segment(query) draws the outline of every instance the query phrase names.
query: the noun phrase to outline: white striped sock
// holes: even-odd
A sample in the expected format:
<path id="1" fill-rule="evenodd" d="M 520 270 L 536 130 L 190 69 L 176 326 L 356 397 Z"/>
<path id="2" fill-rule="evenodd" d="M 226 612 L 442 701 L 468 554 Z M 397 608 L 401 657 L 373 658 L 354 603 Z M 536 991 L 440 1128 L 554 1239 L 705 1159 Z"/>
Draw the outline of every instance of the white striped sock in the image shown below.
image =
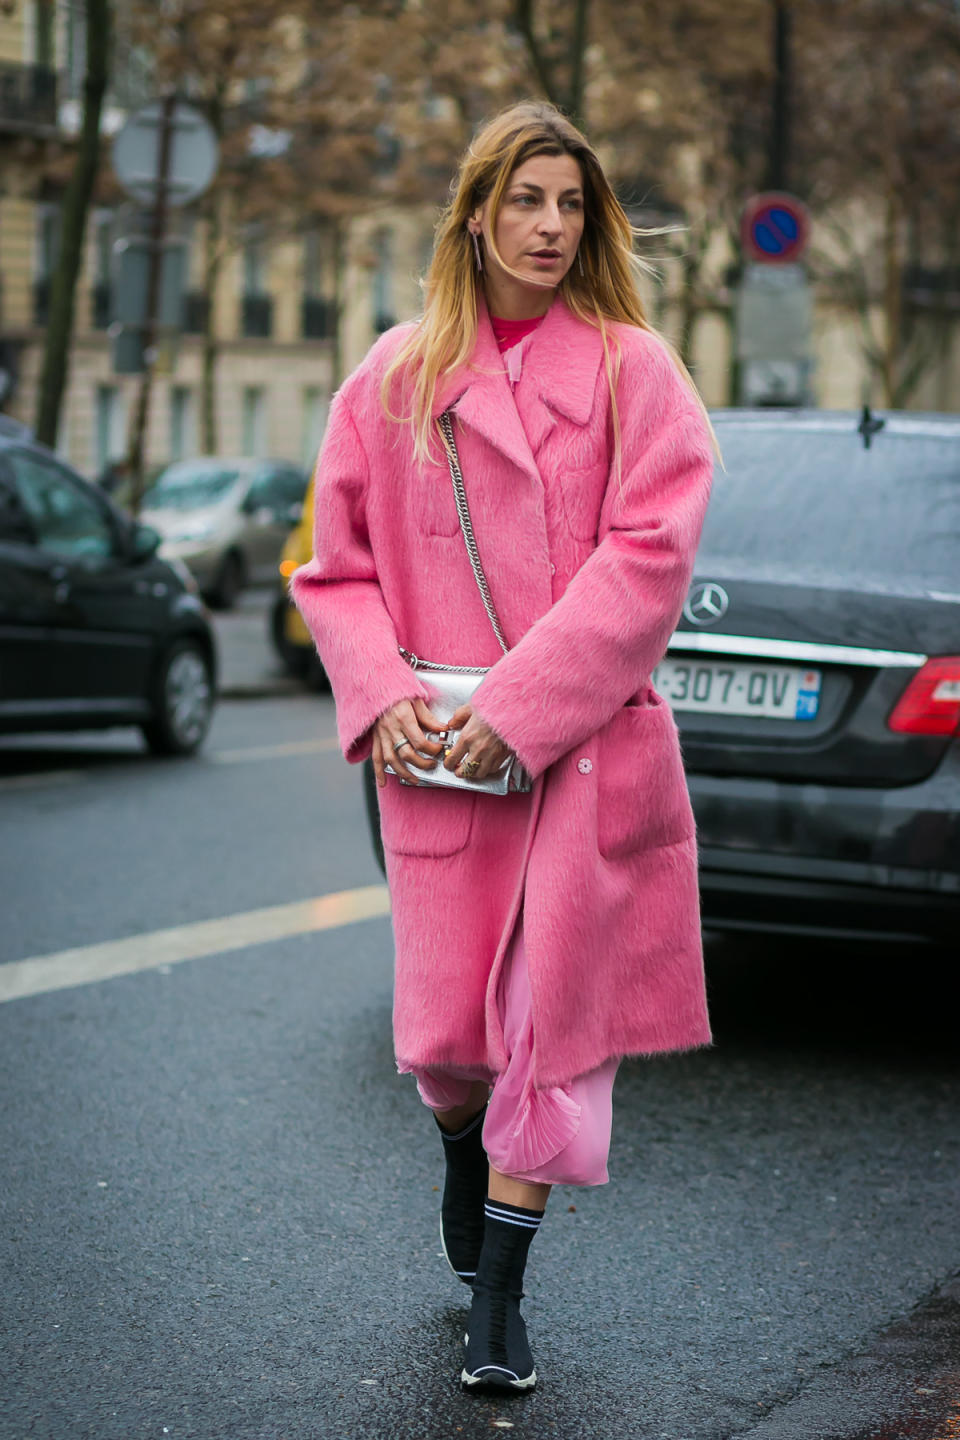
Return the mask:
<path id="1" fill-rule="evenodd" d="M 542 1216 L 538 1216 L 493 1202 L 487 1201 L 485 1205 L 485 1214 L 487 1218 L 515 1225 L 535 1231 L 540 1227 Z"/>

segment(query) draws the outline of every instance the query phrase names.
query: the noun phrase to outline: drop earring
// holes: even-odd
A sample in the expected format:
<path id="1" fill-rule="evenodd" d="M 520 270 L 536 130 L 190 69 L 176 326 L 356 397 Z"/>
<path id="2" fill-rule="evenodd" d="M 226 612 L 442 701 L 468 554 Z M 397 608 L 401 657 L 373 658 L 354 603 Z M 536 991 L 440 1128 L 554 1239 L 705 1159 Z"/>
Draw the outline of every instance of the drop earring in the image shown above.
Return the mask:
<path id="1" fill-rule="evenodd" d="M 580 276 L 583 277 L 585 274 L 581 250 L 578 246 L 577 257 Z"/>
<path id="2" fill-rule="evenodd" d="M 481 255 L 478 238 L 476 233 L 472 231 L 470 232 L 474 250 L 476 262 L 476 268 L 478 272 L 482 272 L 483 268 Z"/>

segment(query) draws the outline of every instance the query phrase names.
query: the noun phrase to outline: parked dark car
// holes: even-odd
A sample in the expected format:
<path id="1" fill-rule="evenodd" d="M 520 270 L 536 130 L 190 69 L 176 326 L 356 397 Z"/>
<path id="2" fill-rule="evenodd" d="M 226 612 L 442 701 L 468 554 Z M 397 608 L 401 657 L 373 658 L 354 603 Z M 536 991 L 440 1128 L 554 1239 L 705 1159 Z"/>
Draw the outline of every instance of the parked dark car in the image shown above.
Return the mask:
<path id="1" fill-rule="evenodd" d="M 734 410 L 713 415 L 723 455 L 682 620 L 654 681 L 677 715 L 699 836 L 704 923 L 711 927 L 956 944 L 960 927 L 960 418 L 899 413 L 876 419 L 849 414 Z"/>
<path id="2" fill-rule="evenodd" d="M 131 521 L 104 494 L 10 422 L 0 427 L 0 733 L 93 728 L 130 724 L 139 726 L 152 750 L 161 754 L 190 754 L 200 746 L 209 728 L 215 697 L 216 660 L 214 638 L 194 581 L 182 566 L 161 560 L 157 554 L 160 537 L 150 527 Z"/>
<path id="3" fill-rule="evenodd" d="M 881 417 L 815 411 L 729 410 L 712 414 L 723 455 L 682 619 L 653 681 L 677 717 L 699 837 L 702 914 L 707 928 L 957 945 L 960 932 L 960 417 L 896 413 Z M 372 776 L 367 772 L 367 799 L 375 846 L 380 854 Z"/>

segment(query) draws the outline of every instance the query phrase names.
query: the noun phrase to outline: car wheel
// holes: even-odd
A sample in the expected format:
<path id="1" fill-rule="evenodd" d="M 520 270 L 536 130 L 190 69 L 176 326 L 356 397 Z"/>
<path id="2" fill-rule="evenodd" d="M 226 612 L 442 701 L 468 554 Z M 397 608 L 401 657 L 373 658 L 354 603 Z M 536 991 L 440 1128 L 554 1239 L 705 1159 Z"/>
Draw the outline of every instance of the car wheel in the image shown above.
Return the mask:
<path id="1" fill-rule="evenodd" d="M 225 556 L 216 580 L 208 596 L 211 605 L 219 609 L 228 610 L 233 607 L 245 583 L 245 573 L 242 557 L 232 550 Z"/>
<path id="2" fill-rule="evenodd" d="M 197 750 L 205 738 L 212 718 L 214 699 L 210 662 L 202 646 L 196 640 L 184 639 L 173 644 L 161 660 L 155 691 L 155 711 L 151 720 L 141 727 L 150 749 L 159 755 L 189 755 Z"/>
<path id="3" fill-rule="evenodd" d="M 270 616 L 269 628 L 271 641 L 285 668 L 290 674 L 299 677 L 304 675 L 309 657 L 309 652 L 306 647 L 292 644 L 286 636 L 286 620 L 290 604 L 285 594 L 281 594 L 275 599 Z"/>
<path id="4" fill-rule="evenodd" d="M 308 653 L 305 666 L 302 671 L 303 679 L 306 686 L 312 693 L 327 693 L 330 689 L 330 683 L 317 651 L 313 650 Z"/>

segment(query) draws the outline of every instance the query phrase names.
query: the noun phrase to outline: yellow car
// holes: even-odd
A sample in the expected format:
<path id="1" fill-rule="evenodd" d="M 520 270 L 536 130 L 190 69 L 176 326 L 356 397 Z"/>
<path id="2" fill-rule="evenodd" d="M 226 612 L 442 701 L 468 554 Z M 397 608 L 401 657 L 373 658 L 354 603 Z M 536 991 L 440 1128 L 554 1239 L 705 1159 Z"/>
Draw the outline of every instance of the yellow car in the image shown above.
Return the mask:
<path id="1" fill-rule="evenodd" d="M 289 598 L 288 583 L 296 569 L 311 560 L 313 552 L 313 484 L 312 479 L 306 491 L 300 519 L 286 539 L 279 564 L 280 588 L 270 612 L 270 634 L 273 645 L 288 670 L 303 679 L 308 688 L 315 690 L 329 689 L 326 676 L 308 629 L 298 611 Z"/>

